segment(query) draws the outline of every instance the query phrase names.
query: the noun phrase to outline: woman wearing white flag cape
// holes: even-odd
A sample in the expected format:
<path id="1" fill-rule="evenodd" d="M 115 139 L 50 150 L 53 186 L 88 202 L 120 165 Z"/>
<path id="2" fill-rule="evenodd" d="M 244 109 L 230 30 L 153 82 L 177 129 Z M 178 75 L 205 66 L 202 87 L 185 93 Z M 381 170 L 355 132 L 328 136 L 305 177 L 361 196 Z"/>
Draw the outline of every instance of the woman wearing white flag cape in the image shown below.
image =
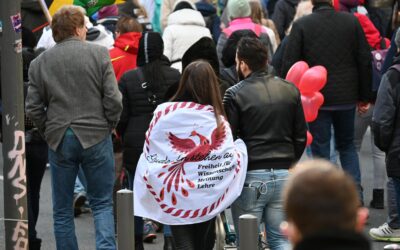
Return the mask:
<path id="1" fill-rule="evenodd" d="M 232 203 L 241 193 L 247 169 L 247 151 L 244 142 L 240 140 L 234 141 L 230 127 L 225 118 L 225 114 L 220 96 L 217 78 L 210 64 L 204 61 L 195 61 L 185 68 L 177 93 L 172 97 L 171 101 L 158 106 L 148 129 L 142 154 L 137 167 L 134 184 L 134 209 L 135 215 L 149 218 L 171 226 L 177 249 L 208 249 L 212 250 L 215 240 L 215 217 Z"/>

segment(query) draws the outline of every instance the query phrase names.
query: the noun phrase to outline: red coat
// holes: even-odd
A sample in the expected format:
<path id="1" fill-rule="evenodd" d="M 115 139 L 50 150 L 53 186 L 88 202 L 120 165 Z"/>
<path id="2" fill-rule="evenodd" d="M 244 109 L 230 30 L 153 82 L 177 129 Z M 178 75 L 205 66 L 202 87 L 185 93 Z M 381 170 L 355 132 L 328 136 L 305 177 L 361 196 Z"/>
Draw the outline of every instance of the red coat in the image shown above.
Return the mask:
<path id="1" fill-rule="evenodd" d="M 382 49 L 380 44 L 382 38 L 378 30 L 367 16 L 362 14 L 357 13 L 353 13 L 358 19 L 362 27 L 365 34 L 367 40 L 370 46 L 375 49 Z M 390 44 L 390 40 L 386 38 L 385 37 L 386 48 L 389 48 Z"/>
<path id="2" fill-rule="evenodd" d="M 381 41 L 382 37 L 377 29 L 371 21 L 366 15 L 358 13 L 353 13 L 355 17 L 357 17 L 358 20 L 365 34 L 365 36 L 367 40 L 370 47 L 376 50 L 381 49 Z M 363 0 L 334 0 L 333 4 L 335 9 L 335 10 L 340 11 L 350 12 L 350 9 L 357 8 L 357 6 L 362 5 L 363 5 L 365 1 Z M 385 37 L 386 48 L 389 48 L 390 44 L 390 40 L 386 38 Z"/>
<path id="3" fill-rule="evenodd" d="M 115 40 L 114 47 L 110 51 L 110 55 L 115 74 L 118 81 L 125 72 L 136 68 L 136 62 L 138 51 L 139 45 L 139 41 L 141 37 L 141 33 L 137 32 L 129 32 L 121 35 Z"/>

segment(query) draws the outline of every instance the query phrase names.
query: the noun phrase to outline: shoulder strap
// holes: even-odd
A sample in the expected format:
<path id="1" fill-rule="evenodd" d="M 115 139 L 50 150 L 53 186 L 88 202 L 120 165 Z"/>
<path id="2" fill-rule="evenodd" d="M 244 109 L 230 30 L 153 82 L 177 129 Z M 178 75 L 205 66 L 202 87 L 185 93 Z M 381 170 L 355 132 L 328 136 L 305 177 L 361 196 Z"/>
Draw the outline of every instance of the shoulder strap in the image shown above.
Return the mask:
<path id="1" fill-rule="evenodd" d="M 137 72 L 139 80 L 141 83 L 142 88 L 146 88 L 142 86 L 144 85 L 142 84 L 146 83 L 144 77 L 141 67 L 137 67 Z"/>
<path id="2" fill-rule="evenodd" d="M 157 101 L 157 97 L 149 87 L 148 89 L 148 85 L 144 78 L 143 72 L 140 66 L 139 68 L 138 66 L 137 71 L 139 80 L 141 83 L 141 87 L 143 88 L 147 95 L 149 103 L 153 105 L 154 106 L 156 106 Z"/>
<path id="3" fill-rule="evenodd" d="M 392 65 L 389 69 L 394 69 L 400 73 L 400 64 L 396 64 Z"/>
<path id="4" fill-rule="evenodd" d="M 386 42 L 385 38 L 383 37 L 381 37 L 380 44 L 381 49 L 387 49 Z"/>
<path id="5" fill-rule="evenodd" d="M 255 34 L 256 34 L 259 38 L 262 32 L 262 26 L 258 24 L 255 24 L 254 29 Z M 223 29 L 223 34 L 224 32 L 227 37 L 228 38 L 229 38 L 233 32 L 233 31 L 230 27 L 226 27 L 228 28 Z"/>

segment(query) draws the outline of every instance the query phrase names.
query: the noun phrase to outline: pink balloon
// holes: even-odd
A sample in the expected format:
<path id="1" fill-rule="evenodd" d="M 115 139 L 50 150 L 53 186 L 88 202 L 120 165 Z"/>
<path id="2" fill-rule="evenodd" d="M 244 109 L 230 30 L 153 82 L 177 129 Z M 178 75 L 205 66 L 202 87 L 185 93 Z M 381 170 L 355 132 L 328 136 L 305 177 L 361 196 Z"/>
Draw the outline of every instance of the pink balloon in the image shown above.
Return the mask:
<path id="1" fill-rule="evenodd" d="M 307 63 L 303 61 L 298 61 L 300 62 L 296 62 L 289 70 L 286 76 L 286 80 L 291 82 L 296 86 L 298 87 L 300 83 L 300 81 L 303 75 L 309 68 L 308 64 Z"/>
<path id="2" fill-rule="evenodd" d="M 323 95 L 319 92 L 315 92 L 311 94 L 309 94 L 301 95 L 301 99 L 306 122 L 311 122 L 315 120 L 317 118 L 319 109 L 322 105 L 324 101 L 324 99 Z"/>
<path id="3" fill-rule="evenodd" d="M 320 91 L 325 85 L 327 81 L 327 70 L 322 66 L 316 66 L 307 70 L 301 78 L 299 85 L 300 92 L 303 94 L 308 94 Z"/>
<path id="4" fill-rule="evenodd" d="M 308 146 L 312 144 L 313 138 L 312 134 L 308 131 L 307 132 L 307 140 L 306 145 Z"/>
<path id="5" fill-rule="evenodd" d="M 318 92 L 315 92 L 313 97 L 313 101 L 315 101 L 317 107 L 319 107 L 316 109 L 319 109 L 322 105 L 324 101 L 324 95 L 323 97 L 322 93 Z"/>
<path id="6" fill-rule="evenodd" d="M 318 113 L 318 109 L 317 109 L 315 104 L 312 98 L 314 96 L 309 96 L 301 95 L 301 99 L 304 113 L 305 119 L 308 122 L 314 121 L 317 117 Z"/>

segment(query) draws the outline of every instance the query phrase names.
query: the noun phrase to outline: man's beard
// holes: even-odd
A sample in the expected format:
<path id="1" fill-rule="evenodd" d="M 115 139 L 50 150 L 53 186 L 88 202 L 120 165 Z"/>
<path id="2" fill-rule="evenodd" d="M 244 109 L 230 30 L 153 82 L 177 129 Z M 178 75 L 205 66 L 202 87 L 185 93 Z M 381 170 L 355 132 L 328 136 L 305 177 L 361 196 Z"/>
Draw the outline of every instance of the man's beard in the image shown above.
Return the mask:
<path id="1" fill-rule="evenodd" d="M 238 80 L 241 81 L 245 79 L 245 78 L 241 70 L 240 71 L 240 67 L 237 67 L 237 72 Z"/>

